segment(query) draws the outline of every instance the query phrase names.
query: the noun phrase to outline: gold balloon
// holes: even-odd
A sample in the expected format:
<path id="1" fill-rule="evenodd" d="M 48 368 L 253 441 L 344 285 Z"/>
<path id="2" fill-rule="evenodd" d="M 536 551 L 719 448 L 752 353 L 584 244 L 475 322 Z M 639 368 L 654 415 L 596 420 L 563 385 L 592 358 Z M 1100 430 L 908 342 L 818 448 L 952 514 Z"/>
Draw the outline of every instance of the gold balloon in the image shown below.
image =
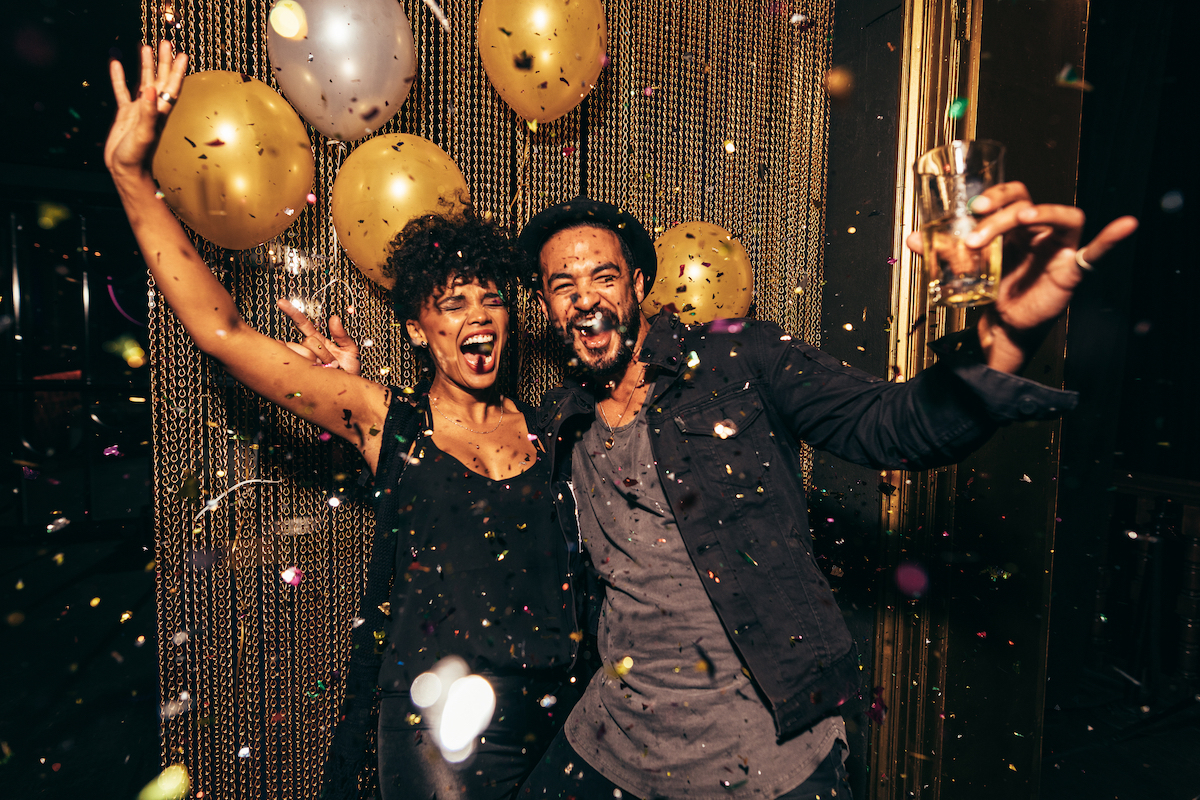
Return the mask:
<path id="1" fill-rule="evenodd" d="M 593 86 L 607 58 L 605 13 L 601 0 L 484 0 L 480 11 L 477 28 L 479 50 L 489 78 L 503 99 L 523 118 L 531 122 L 544 123 L 559 118 L 580 103 Z"/>
<path id="2" fill-rule="evenodd" d="M 291 106 L 265 83 L 234 72 L 204 71 L 185 77 L 176 106 L 168 118 L 152 162 L 152 171 L 168 204 L 184 222 L 203 237 L 228 249 L 247 249 L 283 233 L 303 209 L 314 179 L 314 159 L 306 128 Z"/>
<path id="3" fill-rule="evenodd" d="M 753 296 L 753 271 L 744 247 L 725 230 L 713 224 L 702 222 L 686 222 L 666 231 L 655 242 L 657 269 L 655 280 L 640 308 L 650 317 L 665 308 L 676 313 L 684 323 L 706 323 L 718 318 L 742 318 L 749 309 Z"/>
<path id="4" fill-rule="evenodd" d="M 343 163 L 333 186 L 331 208 L 334 226 L 341 245 L 357 268 L 373 281 L 390 288 L 395 282 L 384 271 L 394 237 L 411 220 L 429 213 L 448 215 L 461 211 L 470 200 L 465 179 L 453 160 L 434 143 L 417 136 L 402 133 L 376 136 L 362 144 Z"/>

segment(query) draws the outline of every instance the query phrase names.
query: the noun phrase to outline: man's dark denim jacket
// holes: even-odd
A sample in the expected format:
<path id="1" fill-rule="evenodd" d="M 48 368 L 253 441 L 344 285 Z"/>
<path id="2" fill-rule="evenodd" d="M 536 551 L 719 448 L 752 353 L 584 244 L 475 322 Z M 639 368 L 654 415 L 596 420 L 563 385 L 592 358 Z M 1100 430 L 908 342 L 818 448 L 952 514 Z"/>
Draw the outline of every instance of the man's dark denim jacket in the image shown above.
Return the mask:
<path id="1" fill-rule="evenodd" d="M 658 472 L 694 566 L 747 672 L 771 707 L 780 740 L 796 735 L 832 713 L 859 688 L 857 651 L 830 588 L 814 559 L 797 442 L 801 441 L 850 461 L 882 469 L 920 470 L 956 462 L 983 443 L 1000 423 L 1049 418 L 1075 406 L 1076 396 L 985 367 L 974 333 L 959 334 L 934 344 L 942 360 L 906 383 L 887 383 L 855 369 L 788 335 L 774 323 L 735 319 L 689 328 L 667 313 L 653 319 L 640 358 L 658 372 L 647 416 Z M 576 382 L 548 391 L 536 418 L 554 466 L 560 520 L 576 521 L 570 484 L 571 447 L 594 420 L 594 398 L 585 385 Z"/>

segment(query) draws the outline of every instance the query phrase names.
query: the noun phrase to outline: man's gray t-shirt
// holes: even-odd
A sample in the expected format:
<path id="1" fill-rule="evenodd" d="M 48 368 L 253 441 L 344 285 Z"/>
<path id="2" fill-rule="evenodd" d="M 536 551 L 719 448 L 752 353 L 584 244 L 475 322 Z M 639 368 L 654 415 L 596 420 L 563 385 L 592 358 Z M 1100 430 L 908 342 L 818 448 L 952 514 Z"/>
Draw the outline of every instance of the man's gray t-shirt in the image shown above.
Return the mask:
<path id="1" fill-rule="evenodd" d="M 775 797 L 798 786 L 815 770 L 837 740 L 846 741 L 842 718 L 827 718 L 802 735 L 777 745 L 772 716 L 746 674 L 690 559 L 657 475 L 644 408 L 632 422 L 616 430 L 611 451 L 603 446 L 609 432 L 598 420 L 574 448 L 572 467 L 581 534 L 607 588 L 599 624 L 599 651 L 604 667 L 594 677 L 565 724 L 565 734 L 572 747 L 606 778 L 645 797 L 727 798 L 735 787 L 739 796 Z"/>

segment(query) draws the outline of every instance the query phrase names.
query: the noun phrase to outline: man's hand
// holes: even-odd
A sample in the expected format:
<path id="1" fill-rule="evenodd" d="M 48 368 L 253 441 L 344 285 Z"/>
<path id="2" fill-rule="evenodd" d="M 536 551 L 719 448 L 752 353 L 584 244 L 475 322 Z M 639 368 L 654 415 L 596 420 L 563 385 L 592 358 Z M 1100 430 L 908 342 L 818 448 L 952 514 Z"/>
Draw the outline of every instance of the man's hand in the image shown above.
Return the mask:
<path id="1" fill-rule="evenodd" d="M 1004 236 L 1004 272 L 995 304 L 988 306 L 979 323 L 979 336 L 990 367 L 1007 372 L 1017 372 L 1039 344 L 1054 320 L 1064 312 L 1085 271 L 1077 258 L 1092 266 L 1113 246 L 1137 230 L 1137 219 L 1125 216 L 1110 223 L 1086 246 L 1078 246 L 1085 215 L 1076 207 L 1048 204 L 1034 205 L 1023 183 L 1011 182 L 991 187 L 969 204 L 972 212 L 984 215 L 964 243 L 977 251 L 997 236 Z M 905 244 L 920 255 L 923 251 L 919 233 L 912 233 Z"/>
<path id="2" fill-rule="evenodd" d="M 330 316 L 328 323 L 330 338 L 319 333 L 306 314 L 286 299 L 277 300 L 277 305 L 293 322 L 304 337 L 300 343 L 282 341 L 287 347 L 314 365 L 339 368 L 352 375 L 359 375 L 361 371 L 358 346 L 346 332 L 340 318 L 335 315 Z"/>

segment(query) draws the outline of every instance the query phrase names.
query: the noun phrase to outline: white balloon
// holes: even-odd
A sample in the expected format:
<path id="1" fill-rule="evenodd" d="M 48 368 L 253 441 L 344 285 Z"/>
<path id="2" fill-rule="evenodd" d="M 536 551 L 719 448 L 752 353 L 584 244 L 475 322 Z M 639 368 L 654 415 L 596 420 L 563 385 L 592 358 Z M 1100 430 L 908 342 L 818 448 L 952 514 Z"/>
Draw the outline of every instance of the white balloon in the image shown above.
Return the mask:
<path id="1" fill-rule="evenodd" d="M 268 30 L 268 51 L 275 78 L 285 97 L 307 122 L 328 138 L 352 142 L 376 131 L 395 115 L 408 94 L 417 74 L 414 41 L 409 23 L 398 0 L 281 0 L 271 15 Z"/>

